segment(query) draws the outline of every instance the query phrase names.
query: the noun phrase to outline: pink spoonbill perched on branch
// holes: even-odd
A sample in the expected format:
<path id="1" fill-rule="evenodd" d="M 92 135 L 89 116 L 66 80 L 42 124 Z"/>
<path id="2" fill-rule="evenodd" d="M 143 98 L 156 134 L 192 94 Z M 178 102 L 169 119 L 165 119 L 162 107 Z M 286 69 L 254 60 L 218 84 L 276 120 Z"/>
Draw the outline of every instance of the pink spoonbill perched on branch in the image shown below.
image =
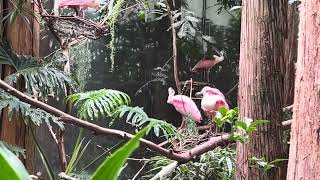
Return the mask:
<path id="1" fill-rule="evenodd" d="M 211 68 L 212 68 L 217 64 L 223 61 L 224 60 L 224 56 L 225 52 L 221 50 L 220 55 L 221 56 L 213 55 L 213 58 L 204 58 L 199 61 L 198 62 L 192 69 L 192 73 L 193 72 L 197 73 L 205 71 L 207 72 L 207 79 L 209 82 L 209 75 Z"/>
<path id="2" fill-rule="evenodd" d="M 168 90 L 168 94 L 169 94 L 168 98 L 167 103 L 172 104 L 179 113 L 181 113 L 184 118 L 187 117 L 188 117 L 192 118 L 195 122 L 200 123 L 202 119 L 201 114 L 195 103 L 192 99 L 187 96 L 183 95 L 175 95 L 175 93 L 174 89 L 170 87 Z"/>
<path id="3" fill-rule="evenodd" d="M 201 101 L 201 108 L 205 113 L 208 117 L 208 118 L 213 119 L 211 118 L 215 117 L 216 113 L 219 109 L 219 108 L 224 107 L 228 109 L 229 109 L 229 106 L 226 101 L 225 97 L 221 92 L 221 91 L 215 88 L 212 88 L 208 86 L 206 86 L 199 92 L 195 94 L 198 96 L 202 95 L 203 97 Z"/>
<path id="4" fill-rule="evenodd" d="M 80 15 L 78 16 L 83 16 L 83 10 L 88 8 L 92 8 L 97 10 L 99 9 L 100 1 L 98 0 L 59 0 L 59 8 L 63 8 L 66 7 L 75 9 L 76 13 Z"/>

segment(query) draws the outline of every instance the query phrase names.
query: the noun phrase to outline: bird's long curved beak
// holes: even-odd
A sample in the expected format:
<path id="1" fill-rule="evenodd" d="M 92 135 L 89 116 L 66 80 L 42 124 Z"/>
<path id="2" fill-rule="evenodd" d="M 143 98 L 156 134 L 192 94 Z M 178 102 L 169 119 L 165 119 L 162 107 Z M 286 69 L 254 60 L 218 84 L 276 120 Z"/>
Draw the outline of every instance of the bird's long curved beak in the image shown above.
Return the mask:
<path id="1" fill-rule="evenodd" d="M 203 93 L 202 92 L 198 92 L 194 95 L 197 97 L 203 97 Z"/>

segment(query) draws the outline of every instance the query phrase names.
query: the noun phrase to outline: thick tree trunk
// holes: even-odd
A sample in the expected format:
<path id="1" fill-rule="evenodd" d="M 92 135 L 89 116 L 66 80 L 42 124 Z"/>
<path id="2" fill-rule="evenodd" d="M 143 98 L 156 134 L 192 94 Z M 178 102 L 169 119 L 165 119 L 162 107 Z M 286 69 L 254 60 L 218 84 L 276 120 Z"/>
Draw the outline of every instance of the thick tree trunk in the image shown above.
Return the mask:
<path id="1" fill-rule="evenodd" d="M 319 154 L 320 150 L 320 70 L 320 19 L 320 0 L 309 0 L 307 1 L 302 1 L 300 9 L 299 43 L 298 44 L 298 57 L 296 79 L 295 95 L 293 111 L 294 111 L 290 145 L 290 149 L 289 164 L 287 178 L 289 180 L 299 179 L 312 180 L 317 180 L 320 176 L 320 158 Z"/>
<path id="2" fill-rule="evenodd" d="M 294 87 L 295 69 L 295 65 L 294 65 L 297 59 L 298 31 L 299 18 L 298 9 L 298 2 L 288 6 L 288 36 L 286 40 L 285 51 L 285 64 L 286 68 L 285 69 L 284 92 L 285 93 L 284 100 L 284 106 L 288 106 L 293 104 L 294 96 Z"/>
<path id="3" fill-rule="evenodd" d="M 237 144 L 237 169 L 236 178 L 245 180 L 258 179 L 271 179 L 269 180 L 285 179 L 286 171 L 286 167 L 276 168 L 264 173 L 260 170 L 250 167 L 249 159 L 253 157 L 259 158 L 264 157 L 269 161 L 284 157 L 285 152 L 283 147 L 281 126 L 284 91 L 284 76 L 285 66 L 284 57 L 285 41 L 287 34 L 287 11 L 288 5 L 287 0 L 243 0 L 242 12 L 241 35 L 240 70 L 239 93 L 239 105 L 241 117 L 248 117 L 254 119 L 262 119 L 271 120 L 268 124 L 259 126 L 256 132 L 252 136 L 248 145 Z"/>
<path id="4" fill-rule="evenodd" d="M 38 23 L 34 19 L 30 14 L 25 17 L 29 20 L 30 25 L 25 20 L 18 16 L 16 21 L 11 24 L 9 22 L 4 28 L 4 36 L 10 43 L 13 48 L 17 54 L 32 55 L 38 55 L 39 33 L 40 27 Z M 35 149 L 34 148 L 33 141 L 30 135 L 29 129 L 27 129 L 25 125 L 23 120 L 14 115 L 11 121 L 8 116 L 8 111 L 4 110 L 1 115 L 1 122 L 0 139 L 9 143 L 14 144 L 26 149 L 26 159 L 25 164 L 27 168 L 30 173 L 35 173 L 34 168 L 34 164 L 33 162 Z M 7 76 L 14 73 L 14 69 L 9 66 L 2 66 L 2 71 L 1 78 L 5 78 Z M 13 8 L 11 3 L 9 1 L 5 1 L 4 7 L 9 9 Z M 26 3 L 24 7 L 29 9 L 29 10 L 33 11 L 33 7 L 30 3 Z M 16 88 L 22 89 L 23 85 L 23 82 L 19 81 Z"/>

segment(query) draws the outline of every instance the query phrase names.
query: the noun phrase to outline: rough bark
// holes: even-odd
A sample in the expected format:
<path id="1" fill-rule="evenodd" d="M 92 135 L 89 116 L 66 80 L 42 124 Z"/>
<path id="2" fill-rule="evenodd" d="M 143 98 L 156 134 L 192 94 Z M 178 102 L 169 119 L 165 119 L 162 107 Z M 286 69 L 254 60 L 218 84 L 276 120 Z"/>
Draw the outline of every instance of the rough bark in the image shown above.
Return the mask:
<path id="1" fill-rule="evenodd" d="M 298 9 L 298 3 L 295 3 L 288 6 L 288 36 L 286 40 L 285 47 L 285 64 L 286 68 L 285 69 L 284 92 L 285 93 L 284 100 L 284 106 L 288 106 L 293 104 L 294 94 L 294 89 L 295 67 L 295 63 L 297 59 L 298 31 L 299 18 Z"/>
<path id="2" fill-rule="evenodd" d="M 264 157 L 269 161 L 284 157 L 285 153 L 282 142 L 282 131 L 280 126 L 282 119 L 284 76 L 285 65 L 284 58 L 285 41 L 287 34 L 287 11 L 288 5 L 287 0 L 244 0 L 242 7 L 241 41 L 240 64 L 239 99 L 238 98 L 241 117 L 248 117 L 254 119 L 265 119 L 271 121 L 268 124 L 259 126 L 247 145 L 237 144 L 237 167 L 236 178 L 245 180 L 258 179 L 269 179 L 273 180 L 280 179 L 285 179 L 286 172 L 286 168 L 274 168 L 265 174 L 261 170 L 250 167 L 249 159 L 253 157 L 259 158 Z"/>
<path id="3" fill-rule="evenodd" d="M 300 9 L 299 41 L 298 46 L 298 57 L 296 79 L 295 95 L 293 111 L 293 121 L 291 135 L 289 161 L 287 180 L 293 180 L 297 179 L 314 180 L 319 179 L 320 175 L 320 158 L 319 154 L 320 150 L 320 93 L 320 43 L 320 0 L 311 0 L 302 2 Z"/>
<path id="4" fill-rule="evenodd" d="M 37 55 L 39 49 L 33 49 L 38 47 L 39 42 L 38 41 L 39 25 L 34 19 L 31 15 L 25 15 L 30 24 L 27 24 L 25 19 L 24 21 L 19 15 L 13 23 L 8 23 L 4 28 L 5 32 L 4 33 L 5 38 L 9 41 L 12 47 L 17 54 L 32 55 Z M 33 141 L 30 135 L 29 129 L 26 128 L 24 121 L 15 116 L 10 120 L 8 116 L 7 110 L 4 110 L 1 115 L 1 140 L 5 141 L 11 144 L 15 144 L 26 149 L 26 158 L 25 164 L 27 168 L 30 173 L 34 173 L 34 154 L 35 150 L 33 145 Z M 14 73 L 14 69 L 8 66 L 3 66 L 1 78 L 3 78 L 10 74 Z M 27 3 L 23 6 L 33 12 L 33 7 L 31 3 Z M 4 1 L 4 7 L 7 8 L 12 9 L 12 5 L 8 1 Z M 23 82 L 20 80 L 17 84 L 17 88 L 21 89 L 23 86 Z"/>

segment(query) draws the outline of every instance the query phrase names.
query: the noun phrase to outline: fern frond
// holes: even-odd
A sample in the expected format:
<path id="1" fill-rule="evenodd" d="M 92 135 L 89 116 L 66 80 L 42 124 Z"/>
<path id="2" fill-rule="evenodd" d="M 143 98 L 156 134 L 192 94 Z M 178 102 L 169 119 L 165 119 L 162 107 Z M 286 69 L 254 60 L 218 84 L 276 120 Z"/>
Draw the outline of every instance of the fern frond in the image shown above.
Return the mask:
<path id="1" fill-rule="evenodd" d="M 10 75 L 5 78 L 5 81 L 11 85 L 16 83 L 20 77 L 24 78 L 26 91 L 30 94 L 34 95 L 38 97 L 45 97 L 49 94 L 58 98 L 57 94 L 65 94 L 66 84 L 74 90 L 76 84 L 69 75 L 62 71 L 53 67 L 39 63 L 37 59 L 33 57 L 29 56 L 19 56 L 13 52 L 9 44 L 3 41 L 0 45 L 0 64 L 4 64 L 13 66 L 17 72 Z"/>
<path id="2" fill-rule="evenodd" d="M 21 156 L 24 158 L 26 158 L 25 149 L 22 148 L 12 144 L 10 144 L 4 141 L 0 141 L 0 143 L 2 143 L 13 153 L 18 157 Z"/>
<path id="3" fill-rule="evenodd" d="M 162 132 L 166 139 L 167 139 L 174 136 L 177 132 L 176 127 L 171 124 L 168 123 L 163 120 L 153 119 L 155 118 L 149 118 L 148 116 L 141 107 L 137 107 L 121 106 L 114 112 L 113 117 L 116 118 L 121 118 L 125 116 L 126 114 L 126 122 L 136 127 L 141 128 L 146 125 L 151 123 L 154 125 L 152 126 L 154 134 L 158 137 L 160 136 L 160 132 Z"/>
<path id="4" fill-rule="evenodd" d="M 17 98 L 6 93 L 2 91 L 0 91 L 0 110 L 7 107 L 8 109 L 8 114 L 10 119 L 11 119 L 13 114 L 18 114 L 23 119 L 26 124 L 28 124 L 28 122 L 32 122 L 34 124 L 38 126 L 43 122 L 50 124 L 51 121 L 58 125 L 59 127 L 63 129 L 64 127 L 63 123 L 59 122 L 57 117 L 54 116 L 50 114 L 45 111 L 38 108 L 35 108 L 31 107 L 31 105 L 21 101 Z"/>
<path id="5" fill-rule="evenodd" d="M 100 117 L 111 117 L 112 113 L 119 107 L 123 105 L 127 105 L 131 102 L 130 98 L 127 94 L 120 91 L 109 89 L 102 89 L 100 90 L 95 90 L 82 93 L 76 93 L 69 96 L 68 95 L 68 100 L 76 106 L 79 107 L 78 116 L 83 119 L 92 119 L 90 120 L 96 119 Z"/>

